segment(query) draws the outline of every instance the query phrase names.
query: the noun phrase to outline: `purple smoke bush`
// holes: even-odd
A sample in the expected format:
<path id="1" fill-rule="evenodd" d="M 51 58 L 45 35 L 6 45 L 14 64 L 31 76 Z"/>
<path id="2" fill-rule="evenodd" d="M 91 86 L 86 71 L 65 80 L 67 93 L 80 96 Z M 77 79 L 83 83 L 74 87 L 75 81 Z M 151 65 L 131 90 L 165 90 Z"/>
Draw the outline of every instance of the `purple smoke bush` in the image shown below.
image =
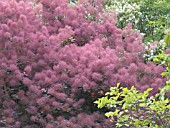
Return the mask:
<path id="1" fill-rule="evenodd" d="M 119 81 L 123 86 L 128 87 L 134 86 L 141 91 L 145 90 L 150 87 L 154 88 L 151 94 L 155 94 L 165 81 L 160 74 L 164 70 L 162 66 L 157 66 L 151 62 L 145 64 L 143 57 L 145 50 L 142 41 L 142 36 L 131 28 L 130 23 L 122 30 L 116 27 L 115 14 L 107 14 L 102 9 L 101 1 L 90 1 L 86 0 L 79 1 L 79 5 L 71 6 L 68 4 L 68 0 L 42 0 L 41 3 L 34 4 L 28 0 L 22 1 L 8 1 L 0 0 L 0 117 L 1 125 L 7 128 L 15 127 L 16 128 L 73 128 L 108 128 L 114 126 L 104 116 L 102 111 L 98 110 L 93 104 L 95 100 L 103 95 L 111 86 L 115 86 Z"/>

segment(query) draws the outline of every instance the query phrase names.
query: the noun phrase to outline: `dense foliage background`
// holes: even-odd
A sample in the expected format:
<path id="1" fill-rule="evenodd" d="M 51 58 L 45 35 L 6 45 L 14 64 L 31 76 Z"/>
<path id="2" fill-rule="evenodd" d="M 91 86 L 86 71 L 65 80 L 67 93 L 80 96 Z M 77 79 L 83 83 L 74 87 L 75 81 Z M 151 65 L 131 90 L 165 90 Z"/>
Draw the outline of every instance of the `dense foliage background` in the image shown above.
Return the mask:
<path id="1" fill-rule="evenodd" d="M 117 21 L 117 26 L 121 28 L 123 28 L 126 24 L 130 22 L 133 24 L 133 28 L 139 30 L 141 34 L 142 33 L 143 33 L 145 37 L 144 39 L 144 43 L 146 43 L 154 41 L 159 41 L 164 38 L 163 37 L 165 29 L 169 28 L 170 26 L 170 7 L 169 0 L 124 0 L 106 0 L 105 4 L 104 5 L 106 9 L 106 10 L 110 11 L 111 10 L 116 10 L 118 22 Z"/>
<path id="2" fill-rule="evenodd" d="M 158 92 L 158 88 L 165 84 L 167 79 L 162 77 L 161 74 L 165 69 L 163 66 L 154 64 L 153 62 L 144 60 L 144 55 L 146 51 L 142 35 L 137 31 L 132 28 L 133 24 L 128 24 L 120 28 L 116 26 L 122 21 L 117 16 L 115 11 L 108 12 L 103 9 L 104 0 L 79 0 L 77 4 L 68 0 L 39 0 L 31 2 L 27 0 L 0 0 L 0 127 L 4 127 L 9 128 L 13 127 L 18 128 L 72 128 L 111 128 L 116 126 L 104 117 L 105 109 L 100 110 L 92 103 L 108 91 L 111 86 L 115 86 L 119 81 L 125 87 L 130 87 L 133 85 L 141 92 L 150 87 L 153 88 L 151 96 Z"/>

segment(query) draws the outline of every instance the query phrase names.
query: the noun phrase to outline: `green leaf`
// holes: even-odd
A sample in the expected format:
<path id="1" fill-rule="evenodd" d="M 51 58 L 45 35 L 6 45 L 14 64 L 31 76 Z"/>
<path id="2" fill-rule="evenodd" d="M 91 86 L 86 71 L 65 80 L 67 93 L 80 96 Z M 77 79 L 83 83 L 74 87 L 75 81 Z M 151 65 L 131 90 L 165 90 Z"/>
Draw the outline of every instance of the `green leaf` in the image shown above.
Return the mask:
<path id="1" fill-rule="evenodd" d="M 164 41 L 168 47 L 170 44 L 170 34 L 167 34 L 166 36 L 165 34 Z"/>
<path id="2" fill-rule="evenodd" d="M 164 76 L 168 76 L 169 72 L 164 72 L 161 74 L 164 78 Z"/>
<path id="3" fill-rule="evenodd" d="M 127 88 L 123 88 L 122 90 L 123 90 L 125 94 L 131 91 Z"/>
<path id="4" fill-rule="evenodd" d="M 114 116 L 118 116 L 118 112 L 121 111 L 117 109 L 113 112 L 109 112 L 105 113 L 105 116 L 108 117 Z"/>

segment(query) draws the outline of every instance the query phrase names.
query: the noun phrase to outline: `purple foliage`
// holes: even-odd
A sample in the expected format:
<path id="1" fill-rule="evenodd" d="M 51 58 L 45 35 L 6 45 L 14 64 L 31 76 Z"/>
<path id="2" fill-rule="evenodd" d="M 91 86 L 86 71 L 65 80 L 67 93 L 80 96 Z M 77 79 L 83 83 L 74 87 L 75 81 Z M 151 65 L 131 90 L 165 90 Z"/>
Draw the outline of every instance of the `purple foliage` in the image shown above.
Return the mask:
<path id="1" fill-rule="evenodd" d="M 42 0 L 42 2 L 35 5 L 27 0 L 18 2 L 16 1 L 8 1 L 0 0 L 0 120 L 5 127 L 26 128 L 85 128 L 105 128 L 113 127 L 100 111 L 93 105 L 93 101 L 102 96 L 111 86 L 115 86 L 117 82 L 121 82 L 123 86 L 130 87 L 133 85 L 142 92 L 149 87 L 154 87 L 153 94 L 157 92 L 159 87 L 165 83 L 160 74 L 164 69 L 160 66 L 155 66 L 152 62 L 144 63 L 143 56 L 145 52 L 141 35 L 132 29 L 130 23 L 122 30 L 116 27 L 115 15 L 103 12 L 100 0 L 86 2 L 81 0 L 79 5 L 73 6 L 68 5 L 68 0 Z"/>

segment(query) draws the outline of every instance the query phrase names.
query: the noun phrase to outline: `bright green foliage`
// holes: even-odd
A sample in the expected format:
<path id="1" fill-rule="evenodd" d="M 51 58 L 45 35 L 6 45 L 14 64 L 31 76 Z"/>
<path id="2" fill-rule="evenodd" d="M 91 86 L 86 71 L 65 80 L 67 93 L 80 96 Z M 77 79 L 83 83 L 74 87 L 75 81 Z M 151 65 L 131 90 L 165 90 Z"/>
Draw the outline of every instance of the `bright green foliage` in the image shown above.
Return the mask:
<path id="1" fill-rule="evenodd" d="M 165 97 L 165 93 L 169 91 L 170 91 L 170 86 L 165 86 L 164 88 L 160 89 L 160 92 L 154 96 L 149 97 L 149 92 L 153 89 L 149 88 L 147 90 L 142 93 L 137 91 L 135 87 L 133 86 L 132 85 L 131 89 L 121 87 L 118 83 L 116 87 L 112 87 L 110 88 L 110 92 L 106 92 L 105 97 L 100 98 L 93 103 L 98 104 L 98 108 L 101 108 L 106 107 L 110 109 L 114 109 L 114 111 L 112 111 L 105 113 L 105 117 L 106 115 L 112 122 L 116 123 L 116 127 L 118 128 L 126 126 L 132 128 L 169 128 L 170 126 L 170 100 Z"/>

